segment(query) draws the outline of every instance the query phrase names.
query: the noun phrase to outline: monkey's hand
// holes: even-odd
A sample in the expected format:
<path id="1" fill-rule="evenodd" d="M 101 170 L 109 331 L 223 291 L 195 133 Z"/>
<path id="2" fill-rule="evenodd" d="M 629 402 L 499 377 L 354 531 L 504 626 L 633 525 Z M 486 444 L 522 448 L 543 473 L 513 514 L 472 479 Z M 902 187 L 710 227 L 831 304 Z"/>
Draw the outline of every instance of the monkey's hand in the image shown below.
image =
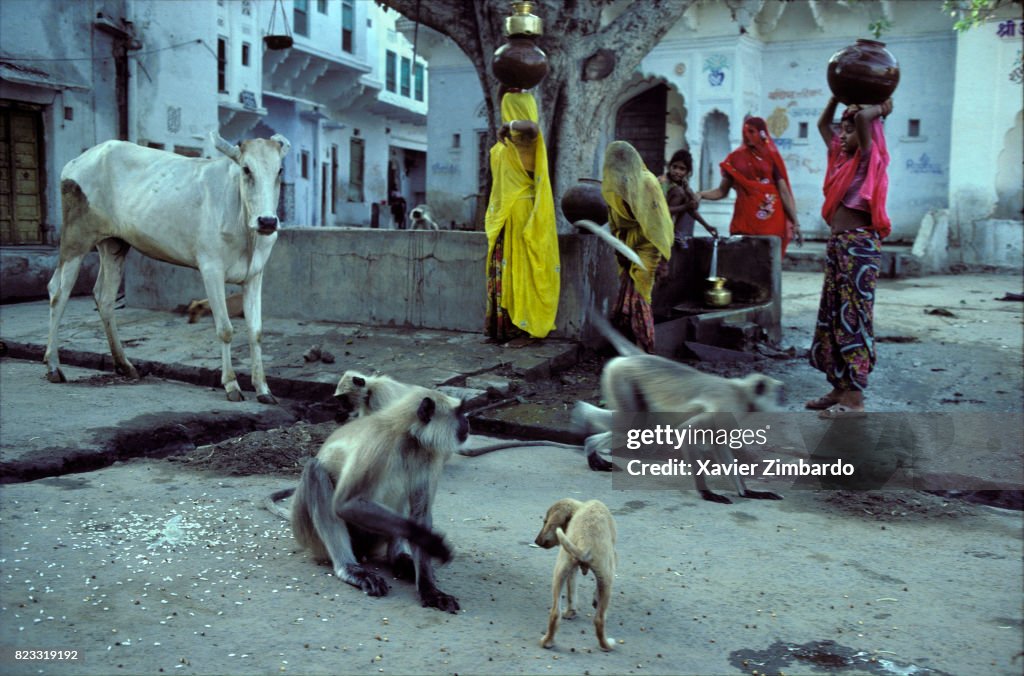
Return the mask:
<path id="1" fill-rule="evenodd" d="M 347 583 L 358 588 L 370 596 L 385 596 L 390 589 L 383 577 L 370 571 L 356 563 L 345 564 L 344 568 L 334 571 L 337 577 Z"/>
<path id="2" fill-rule="evenodd" d="M 783 497 L 775 493 L 766 491 L 755 491 L 747 489 L 742 495 L 742 497 L 753 499 L 783 500 Z"/>
<path id="3" fill-rule="evenodd" d="M 421 591 L 421 602 L 423 607 L 435 608 L 446 612 L 457 613 L 460 608 L 459 602 L 456 597 L 445 593 L 436 588 Z"/>

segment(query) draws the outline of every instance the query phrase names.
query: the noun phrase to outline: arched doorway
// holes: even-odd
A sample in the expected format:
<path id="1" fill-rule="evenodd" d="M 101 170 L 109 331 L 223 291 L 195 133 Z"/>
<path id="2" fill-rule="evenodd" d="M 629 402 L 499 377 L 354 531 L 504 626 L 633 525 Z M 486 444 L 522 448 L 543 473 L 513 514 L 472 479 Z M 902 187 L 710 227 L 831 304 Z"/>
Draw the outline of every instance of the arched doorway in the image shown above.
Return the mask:
<path id="1" fill-rule="evenodd" d="M 718 111 L 713 111 L 707 115 L 704 121 L 703 138 L 700 157 L 700 164 L 698 172 L 700 190 L 709 190 L 719 186 L 720 180 L 719 163 L 724 160 L 730 151 L 729 140 L 729 123 L 728 116 Z"/>
<path id="2" fill-rule="evenodd" d="M 634 146 L 641 156 L 649 170 L 657 175 L 663 174 L 665 161 L 666 127 L 666 114 L 668 87 L 664 84 L 659 84 L 644 91 L 623 104 L 616 115 L 615 132 L 615 139 L 627 141 Z"/>

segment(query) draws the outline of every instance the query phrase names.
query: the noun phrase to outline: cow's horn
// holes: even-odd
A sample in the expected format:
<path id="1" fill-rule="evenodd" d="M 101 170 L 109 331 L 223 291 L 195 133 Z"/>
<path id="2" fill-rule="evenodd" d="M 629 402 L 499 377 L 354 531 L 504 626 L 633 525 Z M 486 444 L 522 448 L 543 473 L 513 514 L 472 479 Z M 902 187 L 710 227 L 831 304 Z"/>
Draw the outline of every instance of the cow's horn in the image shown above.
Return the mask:
<path id="1" fill-rule="evenodd" d="M 230 143 L 221 137 L 217 131 L 211 131 L 210 136 L 216 148 L 221 152 L 236 161 L 240 158 L 241 152 L 239 147 Z"/>

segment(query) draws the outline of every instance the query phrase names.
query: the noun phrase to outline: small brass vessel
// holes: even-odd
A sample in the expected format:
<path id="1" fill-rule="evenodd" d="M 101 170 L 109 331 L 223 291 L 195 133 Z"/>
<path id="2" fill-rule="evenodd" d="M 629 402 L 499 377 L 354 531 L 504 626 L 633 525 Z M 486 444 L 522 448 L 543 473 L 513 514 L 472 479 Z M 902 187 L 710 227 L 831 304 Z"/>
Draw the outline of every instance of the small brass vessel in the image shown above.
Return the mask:
<path id="1" fill-rule="evenodd" d="M 506 36 L 518 36 L 535 37 L 543 34 L 542 21 L 538 16 L 532 14 L 533 2 L 524 1 L 512 2 L 514 14 L 506 18 L 504 26 Z"/>
<path id="2" fill-rule="evenodd" d="M 706 280 L 710 286 L 704 293 L 705 304 L 711 307 L 726 307 L 732 303 L 732 296 L 731 291 L 725 288 L 726 279 L 723 277 L 711 277 Z"/>

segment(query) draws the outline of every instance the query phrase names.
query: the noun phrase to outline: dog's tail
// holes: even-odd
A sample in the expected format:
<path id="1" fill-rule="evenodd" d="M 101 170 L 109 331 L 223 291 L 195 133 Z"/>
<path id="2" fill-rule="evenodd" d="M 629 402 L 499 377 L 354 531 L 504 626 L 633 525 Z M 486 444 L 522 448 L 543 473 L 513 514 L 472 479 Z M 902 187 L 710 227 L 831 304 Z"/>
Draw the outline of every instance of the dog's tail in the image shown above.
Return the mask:
<path id="1" fill-rule="evenodd" d="M 568 538 L 561 527 L 556 529 L 556 536 L 562 547 L 566 549 L 570 555 L 580 562 L 586 564 L 591 562 L 591 554 L 590 550 L 582 551 L 573 544 Z"/>
<path id="2" fill-rule="evenodd" d="M 273 514 L 290 521 L 291 517 L 289 510 L 279 503 L 283 500 L 294 494 L 296 489 L 294 487 L 280 490 L 273 493 L 264 499 L 264 507 Z"/>
<path id="3" fill-rule="evenodd" d="M 598 331 L 614 348 L 621 356 L 629 356 L 642 355 L 646 353 L 627 339 L 613 327 L 609 321 L 599 312 L 595 309 L 590 314 L 590 320 L 593 325 Z"/>

